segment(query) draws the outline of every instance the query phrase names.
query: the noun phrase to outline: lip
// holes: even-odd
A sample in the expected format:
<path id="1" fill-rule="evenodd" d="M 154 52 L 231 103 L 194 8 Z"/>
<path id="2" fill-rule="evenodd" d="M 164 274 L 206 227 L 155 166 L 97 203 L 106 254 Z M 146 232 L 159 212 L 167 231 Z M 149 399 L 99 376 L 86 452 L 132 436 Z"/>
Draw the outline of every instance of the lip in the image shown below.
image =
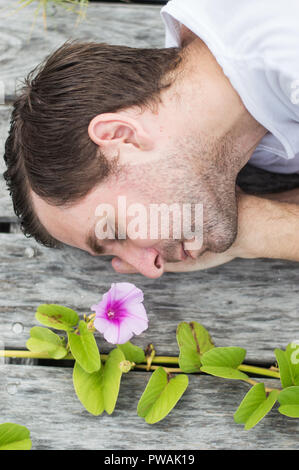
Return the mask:
<path id="1" fill-rule="evenodd" d="M 198 255 L 198 253 L 195 253 L 191 251 L 187 250 L 184 249 L 184 246 L 182 242 L 183 251 L 187 257 L 192 258 L 190 259 L 196 260 Z"/>
<path id="2" fill-rule="evenodd" d="M 186 254 L 187 253 L 190 258 L 195 260 L 196 259 L 197 259 L 195 255 L 193 255 L 189 250 L 184 250 Z"/>
<path id="3" fill-rule="evenodd" d="M 181 261 L 183 261 L 187 259 L 189 256 L 190 258 L 190 254 L 184 249 L 183 242 L 181 244 Z"/>

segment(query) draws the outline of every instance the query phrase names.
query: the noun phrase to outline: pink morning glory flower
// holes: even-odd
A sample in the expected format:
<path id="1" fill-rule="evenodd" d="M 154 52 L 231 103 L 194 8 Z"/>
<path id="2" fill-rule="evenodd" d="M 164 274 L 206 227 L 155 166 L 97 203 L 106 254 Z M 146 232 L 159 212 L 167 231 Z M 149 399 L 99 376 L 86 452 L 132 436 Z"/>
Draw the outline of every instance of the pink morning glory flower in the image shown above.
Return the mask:
<path id="1" fill-rule="evenodd" d="M 115 344 L 122 344 L 127 342 L 134 334 L 138 335 L 148 328 L 148 320 L 143 301 L 143 291 L 131 283 L 122 282 L 118 283 L 113 283 L 109 291 L 104 294 L 100 302 L 91 306 L 91 310 L 96 312 L 94 323 L 94 327 L 103 334 L 106 341 Z"/>

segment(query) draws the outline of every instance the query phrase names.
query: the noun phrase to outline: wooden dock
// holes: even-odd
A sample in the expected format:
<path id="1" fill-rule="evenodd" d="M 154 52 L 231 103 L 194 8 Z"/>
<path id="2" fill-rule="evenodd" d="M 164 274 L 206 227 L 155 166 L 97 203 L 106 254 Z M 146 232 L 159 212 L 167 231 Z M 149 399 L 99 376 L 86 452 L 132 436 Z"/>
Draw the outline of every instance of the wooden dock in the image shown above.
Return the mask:
<path id="1" fill-rule="evenodd" d="M 0 159 L 0 300 L 1 329 L 0 341 L 5 349 L 24 349 L 31 327 L 38 324 L 34 317 L 37 306 L 42 303 L 55 303 L 74 308 L 79 314 L 88 313 L 92 304 L 98 302 L 113 282 L 128 281 L 143 289 L 150 323 L 147 331 L 132 341 L 143 348 L 153 342 L 158 355 L 178 356 L 175 334 L 177 325 L 182 321 L 198 321 L 209 330 L 217 346 L 240 346 L 247 350 L 246 363 L 268 366 L 275 363 L 274 348 L 285 348 L 288 343 L 299 339 L 299 264 L 277 260 L 237 260 L 210 270 L 179 274 L 168 273 L 156 281 L 137 275 L 119 275 L 114 272 L 108 258 L 95 258 L 77 249 L 66 247 L 62 250 L 48 249 L 25 237 L 20 232 L 3 179 L 4 162 Z M 72 382 L 72 369 L 63 362 L 28 360 L 10 360 L 0 364 L 0 422 L 16 422 L 30 429 L 33 449 L 102 449 L 117 450 L 148 449 L 152 450 L 175 449 L 299 449 L 299 420 L 285 417 L 278 413 L 277 406 L 250 432 L 233 421 L 233 415 L 249 387 L 246 383 L 203 375 L 189 375 L 189 387 L 177 405 L 164 420 L 154 425 L 147 424 L 137 416 L 136 407 L 150 375 L 147 371 L 134 371 L 124 375 L 115 412 L 96 417 L 86 411 L 76 397 Z M 40 15 L 29 38 L 35 7 L 31 5 L 9 17 L 4 7 L 8 2 L 0 0 L 0 79 L 5 86 L 5 101 L 0 107 L 0 151 L 2 155 L 17 82 L 68 38 L 75 38 L 140 47 L 164 47 L 164 28 L 159 14 L 161 6 L 112 3 L 92 3 L 88 8 L 86 20 L 75 27 L 76 16 L 54 8 L 48 16 L 46 32 Z M 240 175 L 240 184 L 250 192 L 299 186 L 298 176 L 278 177 L 246 167 Z M 109 351 L 108 345 L 99 334 L 97 338 L 101 352 Z M 270 386 L 280 386 L 275 379 L 257 379 Z"/>

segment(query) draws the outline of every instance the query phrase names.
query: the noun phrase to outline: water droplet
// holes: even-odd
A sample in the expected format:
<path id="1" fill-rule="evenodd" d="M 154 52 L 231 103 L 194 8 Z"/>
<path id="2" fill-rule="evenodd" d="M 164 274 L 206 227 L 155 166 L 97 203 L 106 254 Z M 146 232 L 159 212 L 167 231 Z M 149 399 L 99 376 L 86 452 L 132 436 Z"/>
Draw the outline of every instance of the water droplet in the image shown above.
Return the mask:
<path id="1" fill-rule="evenodd" d="M 18 322 L 17 322 L 12 325 L 12 329 L 15 334 L 22 334 L 24 329 L 24 327 L 22 323 Z"/>
<path id="2" fill-rule="evenodd" d="M 14 382 L 16 383 L 11 383 L 7 384 L 6 389 L 9 394 L 12 395 L 16 394 L 18 390 L 18 388 L 20 384 L 20 382 Z"/>
<path id="3" fill-rule="evenodd" d="M 33 258 L 35 254 L 34 249 L 31 247 L 27 247 L 25 250 L 25 256 L 27 256 L 29 258 Z"/>

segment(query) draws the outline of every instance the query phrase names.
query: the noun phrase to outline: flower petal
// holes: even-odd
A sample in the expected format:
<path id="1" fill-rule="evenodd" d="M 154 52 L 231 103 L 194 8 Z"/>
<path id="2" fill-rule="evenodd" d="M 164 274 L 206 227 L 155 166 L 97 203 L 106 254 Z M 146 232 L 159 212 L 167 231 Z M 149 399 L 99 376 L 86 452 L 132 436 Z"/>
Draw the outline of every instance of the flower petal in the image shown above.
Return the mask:
<path id="1" fill-rule="evenodd" d="M 102 297 L 102 300 L 97 304 L 95 304 L 91 306 L 91 310 L 95 311 L 96 313 L 105 311 L 109 308 L 111 301 L 111 296 L 110 289 L 109 291 L 105 293 Z"/>
<path id="2" fill-rule="evenodd" d="M 148 318 L 143 303 L 143 291 L 131 283 L 123 282 L 121 283 L 113 283 L 109 291 L 104 294 L 101 301 L 97 304 L 92 305 L 91 309 L 96 312 L 94 323 L 95 328 L 102 333 L 107 341 L 114 344 L 122 344 L 130 340 L 133 334 L 139 334 L 148 328 Z M 110 310 L 114 315 L 107 314 Z"/>
<path id="3" fill-rule="evenodd" d="M 113 344 L 118 344 L 119 335 L 120 327 L 119 323 L 117 322 L 110 321 L 104 318 L 97 318 L 94 320 L 94 324 L 95 328 L 103 334 L 106 341 Z"/>
<path id="4" fill-rule="evenodd" d="M 111 304 L 116 307 L 121 307 L 126 306 L 132 303 L 138 303 L 142 302 L 144 298 L 142 290 L 138 288 L 132 283 L 123 282 L 121 283 L 117 283 L 113 284 L 110 290 L 111 294 Z"/>
<path id="5" fill-rule="evenodd" d="M 141 334 L 144 331 L 148 328 L 148 321 L 140 317 L 129 315 L 122 321 L 121 325 L 121 329 L 126 327 L 130 328 L 131 332 L 137 335 Z"/>
<path id="6" fill-rule="evenodd" d="M 133 332 L 130 324 L 127 324 L 126 321 L 125 321 L 120 324 L 119 333 L 118 339 L 116 344 L 123 344 L 130 340 L 132 338 L 133 334 Z"/>

